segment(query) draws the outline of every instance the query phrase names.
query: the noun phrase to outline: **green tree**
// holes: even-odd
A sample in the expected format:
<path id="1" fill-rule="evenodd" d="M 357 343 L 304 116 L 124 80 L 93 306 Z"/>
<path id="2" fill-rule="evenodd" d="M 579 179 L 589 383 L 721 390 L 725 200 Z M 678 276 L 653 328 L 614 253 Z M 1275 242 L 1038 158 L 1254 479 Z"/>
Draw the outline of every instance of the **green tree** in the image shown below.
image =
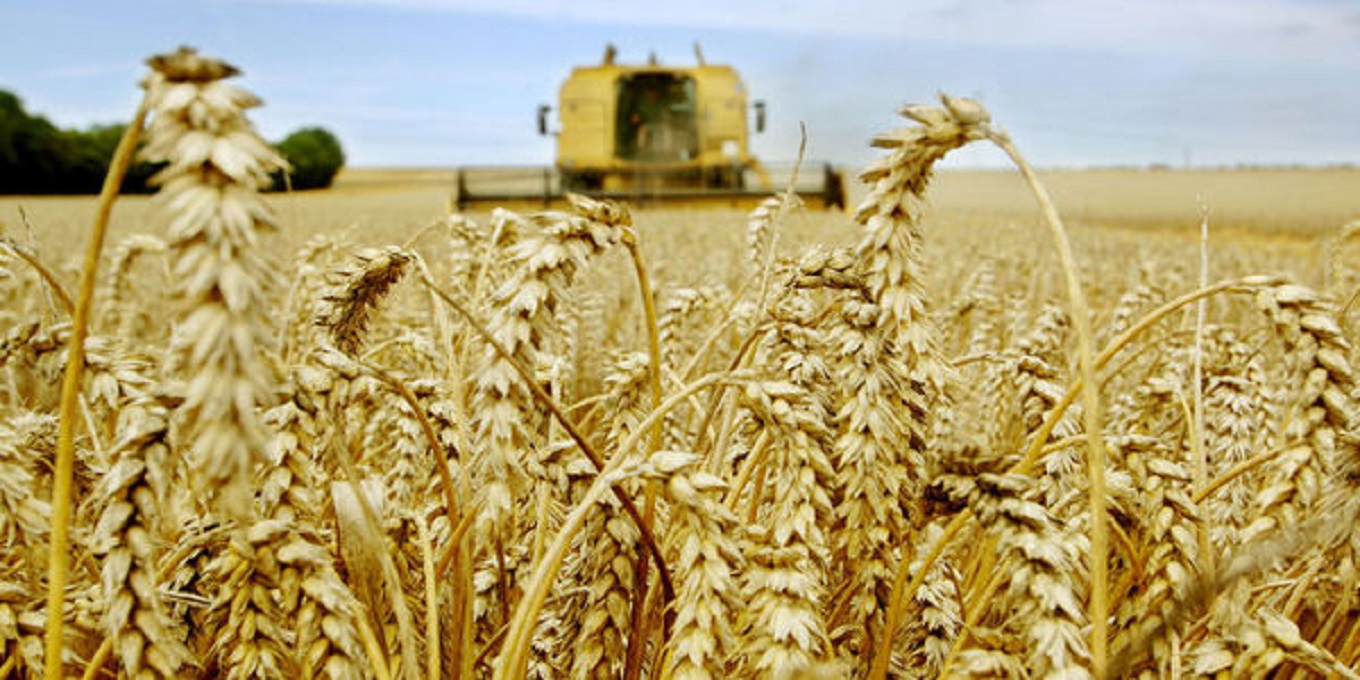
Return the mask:
<path id="1" fill-rule="evenodd" d="M 31 116 L 26 112 L 20 99 L 12 93 L 0 90 L 0 193 L 52 193 L 64 191 L 65 175 L 73 154 L 70 142 L 61 131 L 41 116 Z"/>
<path id="2" fill-rule="evenodd" d="M 0 194 L 96 193 L 100 190 L 114 152 L 126 128 L 125 124 L 96 125 L 85 130 L 61 130 L 43 117 L 28 114 L 18 96 L 0 89 Z M 149 192 L 148 181 L 160 166 L 136 161 L 128 170 L 121 188 L 125 192 Z"/>
<path id="3" fill-rule="evenodd" d="M 292 166 L 289 178 L 292 188 L 298 190 L 328 187 L 345 162 L 345 155 L 337 138 L 331 132 L 319 127 L 307 127 L 294 132 L 277 145 L 278 150 Z M 281 177 L 276 177 L 274 189 L 282 189 L 290 185 L 284 183 Z"/>
<path id="4" fill-rule="evenodd" d="M 126 128 L 126 124 L 96 125 L 84 130 L 62 130 L 43 117 L 27 113 L 19 96 L 0 89 L 0 194 L 96 193 L 100 190 L 115 150 Z M 313 189 L 328 187 L 345 162 L 344 150 L 334 135 L 321 127 L 307 127 L 294 132 L 276 146 L 292 167 L 288 183 L 280 174 L 275 176 L 275 188 Z M 122 192 L 149 192 L 149 179 L 163 166 L 135 161 L 128 170 L 121 187 Z"/>

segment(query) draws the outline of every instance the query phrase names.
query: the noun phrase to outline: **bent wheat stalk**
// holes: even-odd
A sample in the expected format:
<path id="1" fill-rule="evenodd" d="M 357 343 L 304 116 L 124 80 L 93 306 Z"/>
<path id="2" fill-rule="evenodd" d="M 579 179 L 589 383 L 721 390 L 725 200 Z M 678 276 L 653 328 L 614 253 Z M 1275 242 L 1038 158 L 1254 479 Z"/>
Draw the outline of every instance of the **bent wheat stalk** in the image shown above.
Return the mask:
<path id="1" fill-rule="evenodd" d="M 1102 433 L 1103 429 L 1099 389 L 1090 388 L 1083 391 L 1088 464 L 1090 527 L 1090 597 L 1088 616 L 1091 626 L 1089 639 L 1092 671 L 1096 677 L 1104 677 L 1108 643 L 1108 525 L 1105 480 L 1106 457 Z M 1090 314 L 1068 238 L 1060 217 L 1047 192 L 1032 169 L 1004 131 L 988 125 L 986 129 L 987 139 L 1002 149 L 1016 165 L 1039 203 L 1058 250 L 1067 285 L 1070 313 L 1076 332 L 1081 373 L 1087 385 L 1096 386 L 1096 369 Z"/>
<path id="2" fill-rule="evenodd" d="M 84 348 L 97 278 L 96 274 L 113 204 L 130 163 L 147 116 L 150 97 L 144 97 L 131 123 L 125 131 L 117 147 L 101 191 L 96 217 L 85 259 L 79 295 L 72 313 L 72 336 L 61 389 L 58 437 L 52 496 L 52 528 L 49 558 L 44 677 L 48 680 L 59 680 L 62 676 L 62 645 L 64 605 L 70 555 L 70 524 L 75 452 L 75 428 L 84 362 Z"/>
<path id="3" fill-rule="evenodd" d="M 636 233 L 630 226 L 622 230 L 621 240 L 628 252 L 633 263 L 644 310 L 648 340 L 649 367 L 648 376 L 651 394 L 651 409 L 659 408 L 663 398 L 662 375 L 662 356 L 655 297 L 646 265 L 641 253 Z M 627 661 L 624 668 L 624 680 L 634 680 L 641 673 L 642 661 L 647 635 L 647 622 L 643 615 L 647 598 L 647 555 L 639 555 L 636 576 L 637 589 L 633 594 L 632 628 L 627 648 Z M 644 521 L 651 525 L 654 519 L 655 486 L 650 484 L 646 488 L 644 506 Z M 658 421 L 653 427 L 647 453 L 653 453 L 661 448 L 664 422 Z"/>
<path id="4" fill-rule="evenodd" d="M 59 301 L 63 310 L 70 316 L 74 316 L 75 306 L 69 295 L 50 269 L 43 264 L 36 255 L 21 245 L 8 238 L 0 237 L 0 245 L 28 264 L 33 268 Z"/>

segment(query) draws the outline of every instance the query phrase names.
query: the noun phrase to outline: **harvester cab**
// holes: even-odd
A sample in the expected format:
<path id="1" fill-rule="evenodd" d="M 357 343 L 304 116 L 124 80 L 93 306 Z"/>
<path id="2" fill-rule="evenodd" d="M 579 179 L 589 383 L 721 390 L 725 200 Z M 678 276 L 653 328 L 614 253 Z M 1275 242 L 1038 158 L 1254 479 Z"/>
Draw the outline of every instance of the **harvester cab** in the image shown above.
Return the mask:
<path id="1" fill-rule="evenodd" d="M 575 68 L 561 87 L 557 106 L 541 105 L 538 110 L 538 133 L 556 136 L 556 162 L 553 168 L 480 167 L 458 169 L 456 202 L 460 209 L 476 205 L 537 203 L 546 206 L 559 202 L 567 191 L 647 205 L 708 205 L 749 207 L 792 184 L 795 191 L 809 207 L 844 208 L 843 176 L 828 164 L 765 166 L 749 153 L 750 112 L 754 112 L 754 132 L 765 130 L 765 102 L 749 102 L 744 82 L 731 66 L 707 64 L 696 44 L 696 65 L 679 67 L 660 65 L 654 55 L 643 65 L 617 64 L 615 48 L 608 46 L 601 64 Z M 559 128 L 552 130 L 550 115 L 555 109 Z"/>

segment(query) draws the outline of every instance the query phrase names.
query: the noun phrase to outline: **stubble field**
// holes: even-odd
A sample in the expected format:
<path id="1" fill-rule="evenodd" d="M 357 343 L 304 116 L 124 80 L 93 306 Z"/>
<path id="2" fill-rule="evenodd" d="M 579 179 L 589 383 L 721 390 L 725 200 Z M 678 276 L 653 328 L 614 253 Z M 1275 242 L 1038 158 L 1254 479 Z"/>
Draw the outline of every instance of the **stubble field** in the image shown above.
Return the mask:
<path id="1" fill-rule="evenodd" d="M 93 198 L 1 198 L 4 385 L 0 385 L 0 678 L 37 676 L 54 644 L 67 674 L 155 677 L 871 677 L 1353 677 L 1360 650 L 1356 520 L 1360 513 L 1355 333 L 1360 172 L 1345 170 L 1053 172 L 1041 175 L 1065 221 L 1076 266 L 1065 266 L 1054 231 L 1015 172 L 930 173 L 945 152 L 994 133 L 965 101 L 922 110 L 850 196 L 859 214 L 803 212 L 774 197 L 759 211 L 637 210 L 581 200 L 569 212 L 448 214 L 449 172 L 351 170 L 332 191 L 255 197 L 269 152 L 176 159 L 176 135 L 196 119 L 164 101 L 193 102 L 202 83 L 170 81 L 149 136 L 171 159 L 170 199 L 123 198 L 116 207 L 93 298 L 82 388 L 67 402 L 57 390 L 72 344 L 71 315 Z M 62 423 L 70 430 L 72 516 L 49 520 L 61 483 Z M 47 577 L 51 552 L 70 553 L 64 588 Z M 55 638 L 46 612 L 63 611 Z"/>

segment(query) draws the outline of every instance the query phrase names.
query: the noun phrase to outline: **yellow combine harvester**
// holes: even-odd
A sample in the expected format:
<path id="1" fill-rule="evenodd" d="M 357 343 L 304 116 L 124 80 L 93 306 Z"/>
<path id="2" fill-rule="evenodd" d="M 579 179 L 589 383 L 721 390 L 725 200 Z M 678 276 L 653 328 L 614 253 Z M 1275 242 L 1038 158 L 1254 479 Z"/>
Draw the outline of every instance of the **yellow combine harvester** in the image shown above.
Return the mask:
<path id="1" fill-rule="evenodd" d="M 456 202 L 459 208 L 532 204 L 550 206 L 571 192 L 644 204 L 729 206 L 747 208 L 794 183 L 794 189 L 809 207 L 844 208 L 843 176 L 828 164 L 803 164 L 794 177 L 794 167 L 766 167 L 750 154 L 748 110 L 754 110 L 755 132 L 764 131 L 765 102 L 748 103 L 746 88 L 737 72 L 729 66 L 707 64 L 696 44 L 697 65 L 681 67 L 662 66 L 652 57 L 646 65 L 616 64 L 614 47 L 607 47 L 602 64 L 575 68 L 561 88 L 558 106 L 557 160 L 554 168 L 502 167 L 470 167 L 457 170 Z M 549 135 L 549 105 L 538 108 L 539 134 Z"/>

